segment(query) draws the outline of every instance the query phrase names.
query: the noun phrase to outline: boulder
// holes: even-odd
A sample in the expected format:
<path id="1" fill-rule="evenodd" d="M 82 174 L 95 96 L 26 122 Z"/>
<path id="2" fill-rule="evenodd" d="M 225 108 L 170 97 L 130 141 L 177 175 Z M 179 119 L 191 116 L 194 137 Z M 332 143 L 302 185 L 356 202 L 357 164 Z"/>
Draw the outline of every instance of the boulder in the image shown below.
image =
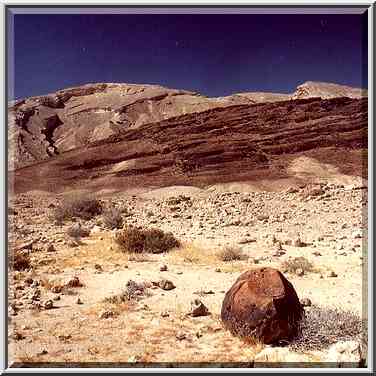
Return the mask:
<path id="1" fill-rule="evenodd" d="M 270 344 L 275 343 L 280 340 L 288 340 L 298 334 L 300 323 L 304 313 L 304 310 L 301 304 L 293 286 L 278 270 L 267 267 L 263 267 L 250 270 L 242 274 L 226 294 L 222 305 L 221 316 L 224 326 L 228 329 L 235 335 L 243 337 L 252 337 L 266 344 Z"/>

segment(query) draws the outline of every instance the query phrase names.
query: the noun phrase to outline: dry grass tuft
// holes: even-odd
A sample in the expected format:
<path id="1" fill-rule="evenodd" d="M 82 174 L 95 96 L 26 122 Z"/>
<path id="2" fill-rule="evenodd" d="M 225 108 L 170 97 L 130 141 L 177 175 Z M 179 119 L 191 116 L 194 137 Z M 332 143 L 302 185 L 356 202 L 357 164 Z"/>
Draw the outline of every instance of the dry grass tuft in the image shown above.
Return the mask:
<path id="1" fill-rule="evenodd" d="M 122 252 L 131 253 L 163 253 L 180 246 L 180 242 L 174 237 L 172 233 L 166 233 L 159 229 L 154 228 L 146 229 L 142 229 L 129 226 L 118 232 L 116 235 L 115 241 L 119 246 Z"/>
<path id="2" fill-rule="evenodd" d="M 314 270 L 313 264 L 308 260 L 304 257 L 300 256 L 301 257 L 290 258 L 285 261 L 281 264 L 281 267 L 284 272 L 294 273 L 299 269 L 303 270 L 303 272 L 313 272 Z"/>
<path id="3" fill-rule="evenodd" d="M 191 243 L 185 243 L 187 244 L 182 244 L 181 248 L 180 248 L 169 253 L 168 258 L 171 262 L 179 264 L 184 263 L 203 265 L 215 265 L 218 261 L 214 253 L 209 249 L 201 247 Z"/>
<path id="4" fill-rule="evenodd" d="M 94 197 L 78 196 L 76 197 L 71 197 L 64 200 L 61 205 L 56 208 L 53 213 L 53 217 L 57 223 L 62 223 L 66 220 L 70 220 L 74 218 L 80 218 L 85 220 L 89 220 L 102 213 L 103 208 L 101 202 Z"/>
<path id="5" fill-rule="evenodd" d="M 226 246 L 220 251 L 219 251 L 217 255 L 219 259 L 220 260 L 224 262 L 239 261 L 244 260 L 248 257 L 245 256 L 240 248 L 233 246 Z"/>
<path id="6" fill-rule="evenodd" d="M 113 206 L 106 208 L 103 212 L 103 223 L 106 228 L 113 229 L 118 229 L 122 228 L 123 225 L 122 210 L 117 208 Z"/>

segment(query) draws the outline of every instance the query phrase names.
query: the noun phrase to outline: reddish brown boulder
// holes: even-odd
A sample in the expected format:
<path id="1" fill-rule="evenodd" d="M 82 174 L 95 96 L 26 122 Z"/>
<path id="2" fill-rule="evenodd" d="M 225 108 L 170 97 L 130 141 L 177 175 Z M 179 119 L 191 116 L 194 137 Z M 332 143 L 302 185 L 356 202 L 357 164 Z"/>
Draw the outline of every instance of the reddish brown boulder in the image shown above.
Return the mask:
<path id="1" fill-rule="evenodd" d="M 252 337 L 257 339 L 266 344 L 274 343 L 280 340 L 287 340 L 292 338 L 298 333 L 299 327 L 299 323 L 303 316 L 304 311 L 302 306 L 292 284 L 277 270 L 272 268 L 264 267 L 247 271 L 240 276 L 226 294 L 222 305 L 221 318 L 226 328 L 230 330 L 233 334 L 243 337 Z"/>

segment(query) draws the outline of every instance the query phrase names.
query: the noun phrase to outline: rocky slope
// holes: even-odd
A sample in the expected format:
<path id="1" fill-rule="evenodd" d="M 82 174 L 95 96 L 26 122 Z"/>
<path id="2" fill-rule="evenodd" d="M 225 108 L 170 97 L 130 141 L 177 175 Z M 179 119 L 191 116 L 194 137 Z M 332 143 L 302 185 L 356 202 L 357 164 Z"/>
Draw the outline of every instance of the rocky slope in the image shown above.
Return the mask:
<path id="1" fill-rule="evenodd" d="M 143 125 L 187 114 L 199 113 L 206 110 L 244 104 L 250 105 L 262 102 L 271 102 L 320 96 L 327 98 L 345 96 L 353 98 L 361 97 L 361 90 L 332 84 L 308 82 L 298 87 L 296 93 L 290 94 L 264 93 L 260 92 L 235 94 L 227 97 L 209 98 L 189 91 L 170 89 L 155 85 L 139 85 L 108 83 L 92 84 L 62 90 L 45 96 L 33 97 L 11 103 L 8 109 L 9 166 L 11 170 L 40 161 L 109 137 Z"/>
<path id="2" fill-rule="evenodd" d="M 84 148 L 77 148 L 47 161 L 19 169 L 13 173 L 15 190 L 19 192 L 34 189 L 60 191 L 66 188 L 98 190 L 108 188 L 124 190 L 133 187 L 181 185 L 205 186 L 210 184 L 239 181 L 254 182 L 284 180 L 289 184 L 305 183 L 316 179 L 323 180 L 335 175 L 367 176 L 367 169 L 364 163 L 367 145 L 367 99 L 336 98 L 328 99 L 313 98 L 248 105 L 235 105 L 212 109 L 192 114 L 187 114 L 125 130 L 102 140 L 94 142 Z"/>
<path id="3" fill-rule="evenodd" d="M 292 99 L 298 99 L 314 97 L 320 97 L 324 99 L 339 97 L 359 98 L 367 96 L 367 91 L 363 89 L 350 87 L 348 86 L 335 84 L 331 83 L 317 82 L 308 81 L 303 84 L 298 86 L 294 94 L 291 95 Z"/>

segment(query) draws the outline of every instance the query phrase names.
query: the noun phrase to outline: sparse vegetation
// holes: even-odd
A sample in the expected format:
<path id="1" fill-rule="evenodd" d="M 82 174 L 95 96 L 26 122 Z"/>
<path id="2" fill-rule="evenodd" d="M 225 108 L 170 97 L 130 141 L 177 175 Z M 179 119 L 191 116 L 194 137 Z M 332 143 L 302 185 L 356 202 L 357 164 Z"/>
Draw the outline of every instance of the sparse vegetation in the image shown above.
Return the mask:
<path id="1" fill-rule="evenodd" d="M 26 270 L 31 268 L 31 263 L 29 255 L 19 251 L 15 251 L 13 255 L 14 256 L 10 258 L 10 267 L 12 270 L 21 271 Z"/>
<path id="2" fill-rule="evenodd" d="M 76 224 L 74 224 L 68 228 L 66 232 L 68 236 L 76 240 L 80 240 L 80 238 L 89 236 L 90 232 L 90 230 L 84 227 L 83 227 L 78 223 Z"/>
<path id="3" fill-rule="evenodd" d="M 106 208 L 103 212 L 103 223 L 106 228 L 113 229 L 120 229 L 123 225 L 122 210 L 117 208 L 113 206 Z"/>
<path id="4" fill-rule="evenodd" d="M 227 262 L 244 260 L 246 258 L 242 251 L 239 247 L 233 246 L 225 246 L 222 250 L 218 252 L 218 258 L 222 261 Z"/>
<path id="5" fill-rule="evenodd" d="M 317 306 L 312 306 L 307 312 L 301 323 L 301 334 L 292 342 L 291 347 L 295 350 L 301 351 L 312 350 L 319 350 L 330 346 L 330 345 L 339 341 L 353 340 L 357 338 L 361 340 L 362 334 L 366 333 L 366 324 L 361 318 L 351 311 L 345 311 L 338 308 L 325 308 Z"/>
<path id="6" fill-rule="evenodd" d="M 66 220 L 70 220 L 74 218 L 80 218 L 85 220 L 89 220 L 102 213 L 103 208 L 101 202 L 97 199 L 93 197 L 86 197 L 78 196 L 80 197 L 69 198 L 61 203 L 62 204 L 55 209 L 53 215 L 56 222 L 61 223 Z"/>
<path id="7" fill-rule="evenodd" d="M 150 296 L 150 291 L 149 293 L 148 288 L 145 283 L 138 283 L 132 280 L 129 280 L 126 285 L 126 288 L 119 294 L 113 295 L 109 297 L 104 298 L 104 303 L 116 304 L 120 304 L 132 301 L 138 300 L 145 296 Z"/>
<path id="8" fill-rule="evenodd" d="M 137 253 L 163 253 L 180 246 L 180 242 L 174 237 L 172 233 L 166 233 L 159 229 L 154 228 L 144 229 L 128 226 L 117 233 L 115 239 L 117 244 L 119 245 L 122 252 Z"/>
<path id="9" fill-rule="evenodd" d="M 300 256 L 301 257 L 290 258 L 283 262 L 281 266 L 282 267 L 282 271 L 290 273 L 294 273 L 299 269 L 300 269 L 305 273 L 314 271 L 314 268 L 312 263 L 304 257 Z"/>

